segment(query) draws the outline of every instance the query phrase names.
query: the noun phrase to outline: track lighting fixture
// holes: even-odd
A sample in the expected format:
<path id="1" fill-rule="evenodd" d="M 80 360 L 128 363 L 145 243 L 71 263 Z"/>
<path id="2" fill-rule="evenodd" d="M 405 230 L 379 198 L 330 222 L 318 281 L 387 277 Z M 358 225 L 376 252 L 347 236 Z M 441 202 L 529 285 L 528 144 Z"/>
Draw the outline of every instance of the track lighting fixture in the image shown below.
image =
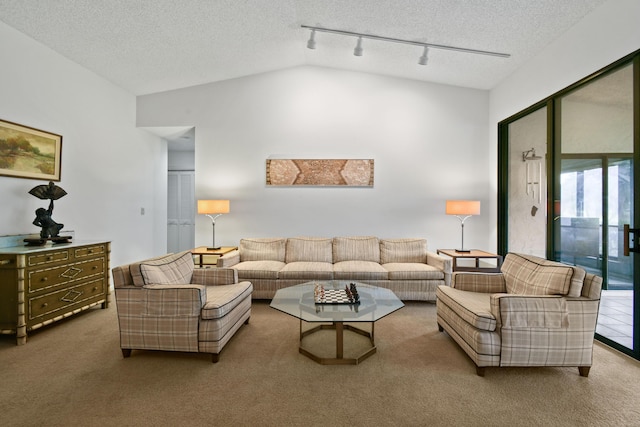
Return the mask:
<path id="1" fill-rule="evenodd" d="M 362 56 L 363 54 L 362 41 L 362 37 L 358 37 L 357 45 L 356 46 L 354 50 L 354 56 Z"/>
<path id="2" fill-rule="evenodd" d="M 310 49 L 315 49 L 316 47 L 315 34 L 316 30 L 314 29 L 312 29 L 310 37 L 307 43 L 307 48 Z"/>
<path id="3" fill-rule="evenodd" d="M 308 49 L 315 49 L 316 45 L 315 36 L 316 31 L 350 36 L 358 38 L 354 53 L 355 56 L 363 56 L 362 39 L 365 38 L 382 41 L 420 46 L 424 48 L 422 56 L 421 55 L 417 64 L 426 65 L 429 59 L 428 54 L 429 48 L 458 51 L 459 52 L 484 55 L 495 56 L 505 58 L 510 58 L 510 54 L 495 52 L 466 48 L 407 40 L 354 32 L 348 31 L 331 29 L 313 26 L 301 25 L 302 28 L 311 30 L 311 34 L 307 44 Z"/>
<path id="4" fill-rule="evenodd" d="M 427 65 L 428 59 L 428 46 L 424 46 L 423 54 L 422 55 L 419 59 L 418 63 L 421 65 Z"/>

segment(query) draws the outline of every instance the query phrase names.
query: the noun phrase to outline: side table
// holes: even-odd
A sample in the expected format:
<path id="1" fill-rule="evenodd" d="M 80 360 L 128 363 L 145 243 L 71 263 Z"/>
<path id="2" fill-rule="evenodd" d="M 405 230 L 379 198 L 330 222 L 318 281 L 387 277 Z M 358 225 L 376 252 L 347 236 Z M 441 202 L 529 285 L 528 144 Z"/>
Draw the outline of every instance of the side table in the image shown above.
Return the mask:
<path id="1" fill-rule="evenodd" d="M 437 254 L 442 254 L 452 258 L 453 259 L 452 266 L 452 271 L 454 272 L 458 271 L 463 272 L 500 272 L 500 268 L 504 257 L 500 255 L 479 250 L 471 250 L 468 252 L 459 252 L 454 249 L 438 249 Z M 496 267 L 492 266 L 484 267 L 479 264 L 481 259 L 495 259 Z M 474 266 L 464 266 L 458 265 L 459 260 L 474 260 Z"/>
<path id="2" fill-rule="evenodd" d="M 194 256 L 198 257 L 198 266 L 202 267 L 206 265 L 210 265 L 214 266 L 217 265 L 217 259 L 225 254 L 233 251 L 239 249 L 236 247 L 222 247 L 218 249 L 208 249 L 205 245 L 197 248 L 192 249 L 191 252 Z M 204 262 L 211 260 L 205 259 L 205 257 L 209 258 L 213 257 L 213 262 Z"/>

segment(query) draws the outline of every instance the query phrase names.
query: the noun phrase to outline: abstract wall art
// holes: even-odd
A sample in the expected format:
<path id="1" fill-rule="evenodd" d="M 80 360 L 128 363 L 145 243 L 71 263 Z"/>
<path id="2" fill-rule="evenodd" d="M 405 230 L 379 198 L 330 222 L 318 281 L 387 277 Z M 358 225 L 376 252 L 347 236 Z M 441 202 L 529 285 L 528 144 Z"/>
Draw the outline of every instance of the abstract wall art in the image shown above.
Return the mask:
<path id="1" fill-rule="evenodd" d="M 373 187 L 374 177 L 374 159 L 267 159 L 266 164 L 266 186 L 341 186 L 364 187 Z"/>

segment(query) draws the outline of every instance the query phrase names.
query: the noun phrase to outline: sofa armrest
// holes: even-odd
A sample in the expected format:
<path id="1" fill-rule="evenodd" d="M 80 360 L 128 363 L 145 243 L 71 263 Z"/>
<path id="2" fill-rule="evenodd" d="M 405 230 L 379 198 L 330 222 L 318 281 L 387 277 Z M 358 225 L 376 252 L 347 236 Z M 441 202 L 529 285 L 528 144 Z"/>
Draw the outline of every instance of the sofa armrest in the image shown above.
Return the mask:
<path id="1" fill-rule="evenodd" d="M 217 261 L 217 266 L 223 268 L 230 267 L 239 263 L 240 261 L 240 253 L 237 249 L 221 256 Z"/>
<path id="2" fill-rule="evenodd" d="M 427 251 L 426 263 L 443 271 L 445 279 L 445 285 L 450 286 L 451 282 L 452 268 L 452 262 L 451 258 L 441 256 L 435 253 Z"/>
<path id="3" fill-rule="evenodd" d="M 457 272 L 453 273 L 451 286 L 457 289 L 474 292 L 487 293 L 502 293 L 506 292 L 506 285 L 504 277 L 502 273 L 487 273 L 465 272 Z"/>
<path id="4" fill-rule="evenodd" d="M 237 270 L 230 268 L 196 268 L 193 272 L 191 283 L 194 284 L 212 286 L 238 283 L 238 275 Z"/>
<path id="5" fill-rule="evenodd" d="M 207 299 L 206 290 L 206 286 L 195 284 L 176 284 L 172 285 L 150 284 L 143 287 L 141 315 L 145 316 L 166 317 L 172 317 L 199 316 L 202 308 L 205 304 Z"/>
<path id="6" fill-rule="evenodd" d="M 567 328 L 569 325 L 569 311 L 566 298 L 558 295 L 523 295 L 515 294 L 497 293 L 492 295 L 490 300 L 491 308 L 491 312 L 496 319 L 497 326 L 503 329 L 529 329 L 533 328 L 542 329 L 552 329 Z"/>

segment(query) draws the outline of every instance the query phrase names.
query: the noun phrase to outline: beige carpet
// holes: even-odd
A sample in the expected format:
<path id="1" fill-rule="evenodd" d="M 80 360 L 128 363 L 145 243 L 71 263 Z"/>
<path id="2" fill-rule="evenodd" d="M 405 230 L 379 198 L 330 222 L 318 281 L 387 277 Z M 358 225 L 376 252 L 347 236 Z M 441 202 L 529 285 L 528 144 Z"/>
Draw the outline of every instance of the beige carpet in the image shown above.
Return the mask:
<path id="1" fill-rule="evenodd" d="M 128 360 L 121 357 L 115 304 L 107 310 L 94 309 L 33 333 L 25 346 L 15 346 L 13 336 L 0 336 L 0 426 L 202 426 L 207 425 L 342 426 L 623 426 L 640 425 L 640 363 L 597 343 L 590 377 L 579 377 L 577 368 L 488 368 L 484 378 L 476 376 L 474 365 L 446 334 L 437 332 L 434 303 L 412 303 L 378 322 L 375 329 L 378 352 L 357 366 L 322 366 L 298 353 L 298 320 L 270 308 L 264 301 L 254 305 L 250 324 L 243 327 L 222 353 L 219 364 L 211 364 L 209 355 L 163 352 L 134 351 Z M 320 353 L 322 345 L 333 353 L 332 331 L 323 331 L 307 343 Z M 362 344 L 361 337 L 348 334 L 344 352 L 359 351 L 353 347 Z"/>

